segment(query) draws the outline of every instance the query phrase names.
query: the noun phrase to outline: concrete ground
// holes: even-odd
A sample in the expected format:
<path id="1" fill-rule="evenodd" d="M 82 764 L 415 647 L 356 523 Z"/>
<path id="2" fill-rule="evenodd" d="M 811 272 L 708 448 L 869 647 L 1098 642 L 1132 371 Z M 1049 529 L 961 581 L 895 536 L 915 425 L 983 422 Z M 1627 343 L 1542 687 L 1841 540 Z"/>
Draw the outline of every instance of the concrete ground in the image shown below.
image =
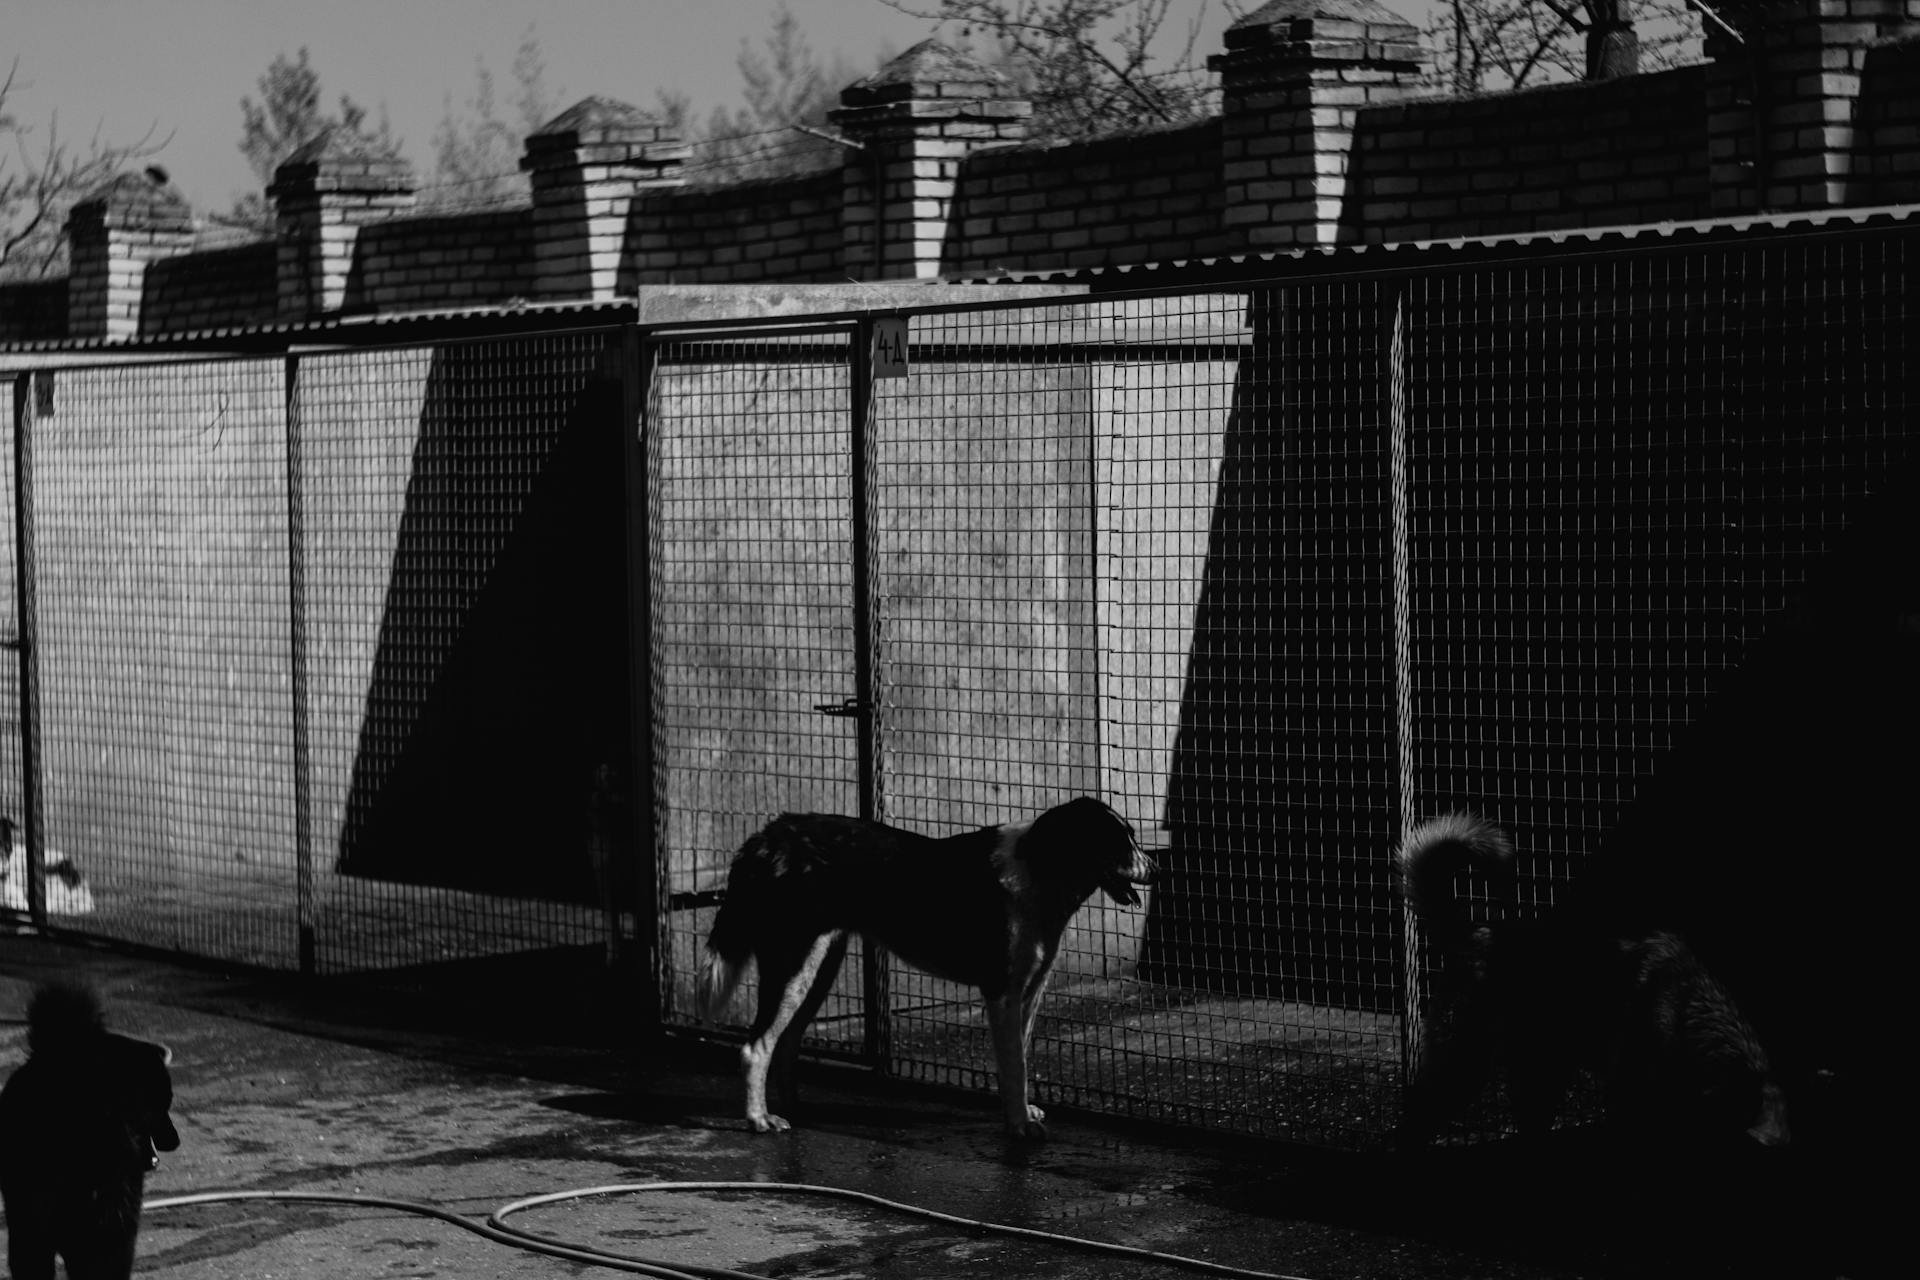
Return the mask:
<path id="1" fill-rule="evenodd" d="M 83 945 L 0 937 L 0 1072 L 10 1072 L 26 1051 L 18 1018 L 33 980 L 82 974 L 102 992 L 113 1027 L 170 1044 L 182 1143 L 148 1182 L 148 1201 L 216 1190 L 345 1193 L 427 1203 L 477 1220 L 511 1200 L 566 1189 L 653 1182 L 782 1182 L 845 1188 L 960 1215 L 1316 1280 L 1351 1277 L 1858 1274 L 1871 1270 L 1805 1196 L 1702 1195 L 1697 1179 L 1620 1180 L 1574 1149 L 1521 1165 L 1509 1152 L 1441 1153 L 1415 1165 L 1314 1153 L 1056 1113 L 1047 1143 L 1013 1146 L 1000 1137 L 993 1099 L 895 1083 L 849 1067 L 815 1066 L 806 1073 L 795 1133 L 755 1136 L 739 1121 L 731 1052 L 694 1043 L 644 1046 L 612 1018 L 580 1015 L 593 992 L 408 995 L 352 984 L 221 973 Z M 1113 1258 L 796 1194 L 669 1190 L 572 1201 L 515 1215 L 510 1225 L 596 1249 L 780 1277 L 1139 1277 L 1196 1274 L 1165 1263 Z M 444 1222 L 387 1209 L 258 1200 L 150 1210 L 142 1235 L 138 1275 L 181 1278 L 538 1277 L 615 1273 L 490 1242 Z"/>

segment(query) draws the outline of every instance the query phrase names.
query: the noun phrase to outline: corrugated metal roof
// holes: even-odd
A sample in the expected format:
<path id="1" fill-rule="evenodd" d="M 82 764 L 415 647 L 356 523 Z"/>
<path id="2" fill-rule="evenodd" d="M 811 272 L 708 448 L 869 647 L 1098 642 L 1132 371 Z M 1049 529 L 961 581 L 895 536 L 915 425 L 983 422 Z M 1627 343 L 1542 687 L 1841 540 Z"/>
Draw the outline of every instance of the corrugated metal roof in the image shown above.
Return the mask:
<path id="1" fill-rule="evenodd" d="M 1461 237 L 1368 244 L 1305 245 L 1288 249 L 1163 261 L 950 277 L 938 282 L 874 282 L 961 285 L 1079 285 L 1100 293 L 1181 287 L 1199 278 L 1215 283 L 1247 283 L 1301 273 L 1394 271 L 1444 267 L 1457 258 L 1463 262 L 1570 251 L 1604 252 L 1643 247 L 1769 238 L 1920 224 L 1920 205 L 1896 205 L 1622 226 L 1568 228 L 1485 237 Z M 393 344 L 442 331 L 449 337 L 642 323 L 645 318 L 640 298 L 599 302 L 522 303 L 404 312 L 329 316 L 318 320 L 220 328 L 126 338 L 59 339 L 0 344 L 0 354 L 19 356 L 72 353 L 143 355 L 173 352 L 265 352 L 316 346 Z M 779 326 L 806 318 L 795 312 L 777 316 L 733 317 L 737 322 Z M 816 316 L 856 314 L 843 308 L 823 308 Z M 791 282 L 769 281 L 766 288 L 800 288 Z M 909 298 L 899 307 L 872 310 L 921 309 Z"/>
<path id="2" fill-rule="evenodd" d="M 1825 230 L 1861 229 L 1920 222 L 1920 205 L 1892 205 L 1790 213 L 1743 215 L 1714 219 L 1596 227 L 1577 227 L 1491 236 L 1439 238 L 1367 244 L 1308 245 L 1243 254 L 1027 272 L 1012 271 L 967 277 L 965 283 L 1097 283 L 1108 287 L 1149 288 L 1155 276 L 1242 272 L 1250 279 L 1258 278 L 1259 269 L 1306 265 L 1312 270 L 1408 269 L 1443 264 L 1442 254 L 1476 258 L 1499 257 L 1506 253 L 1575 248 L 1599 250 L 1632 248 L 1657 242 L 1674 244 L 1813 233 Z M 1430 260 L 1416 264 L 1415 256 Z"/>
<path id="3" fill-rule="evenodd" d="M 494 322 L 487 327 L 513 331 L 616 325 L 638 319 L 638 306 L 634 300 L 603 302 L 536 303 L 329 316 L 317 320 L 220 327 L 128 337 L 65 338 L 0 344 L 0 353 L 123 353 L 131 355 L 183 350 L 208 351 L 241 351 L 280 350 L 312 345 L 368 344 L 403 340 L 406 330 L 455 329 L 469 333 L 478 321 Z"/>

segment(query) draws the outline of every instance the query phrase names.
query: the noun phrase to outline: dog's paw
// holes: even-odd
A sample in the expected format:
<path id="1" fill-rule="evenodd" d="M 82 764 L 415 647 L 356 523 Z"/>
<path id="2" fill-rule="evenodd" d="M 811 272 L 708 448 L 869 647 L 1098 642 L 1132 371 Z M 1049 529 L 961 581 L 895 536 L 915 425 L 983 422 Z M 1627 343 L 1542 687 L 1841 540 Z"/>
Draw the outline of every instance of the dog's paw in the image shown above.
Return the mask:
<path id="1" fill-rule="evenodd" d="M 1024 1121 L 1008 1119 L 1008 1132 L 1010 1137 L 1023 1140 L 1044 1140 L 1047 1136 L 1047 1130 L 1044 1123 L 1045 1113 L 1040 1107 L 1028 1103 L 1026 1107 L 1026 1117 Z"/>
<path id="2" fill-rule="evenodd" d="M 771 1112 L 758 1116 L 748 1115 L 747 1120 L 755 1133 L 777 1133 L 789 1131 L 792 1127 L 789 1121 Z"/>
<path id="3" fill-rule="evenodd" d="M 1030 1119 L 1024 1122 L 1008 1125 L 1008 1134 L 1010 1138 L 1023 1141 L 1044 1141 L 1049 1135 L 1044 1123 L 1038 1119 Z"/>

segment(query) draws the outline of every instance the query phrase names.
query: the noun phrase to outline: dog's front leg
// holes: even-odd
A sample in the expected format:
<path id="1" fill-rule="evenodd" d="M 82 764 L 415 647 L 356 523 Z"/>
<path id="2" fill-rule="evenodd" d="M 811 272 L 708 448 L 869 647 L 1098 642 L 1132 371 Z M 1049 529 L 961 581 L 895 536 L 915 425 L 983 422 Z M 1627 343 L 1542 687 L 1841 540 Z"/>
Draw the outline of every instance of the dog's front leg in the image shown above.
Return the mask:
<path id="1" fill-rule="evenodd" d="M 1026 1038 L 1029 1028 L 1028 1008 L 1017 990 L 986 1000 L 989 1027 L 993 1038 L 1006 1126 L 1010 1136 L 1025 1139 L 1045 1139 L 1044 1111 L 1029 1102 L 1026 1057 Z"/>

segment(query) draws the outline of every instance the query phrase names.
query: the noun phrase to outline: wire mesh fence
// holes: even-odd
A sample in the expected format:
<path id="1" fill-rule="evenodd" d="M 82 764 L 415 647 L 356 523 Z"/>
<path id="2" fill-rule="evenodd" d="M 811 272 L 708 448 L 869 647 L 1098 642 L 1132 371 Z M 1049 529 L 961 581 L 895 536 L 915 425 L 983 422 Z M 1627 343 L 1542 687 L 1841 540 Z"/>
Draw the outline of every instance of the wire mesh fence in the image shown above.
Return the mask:
<path id="1" fill-rule="evenodd" d="M 295 371 L 298 595 L 308 815 L 305 929 L 321 972 L 417 967 L 540 948 L 602 943 L 610 926 L 631 934 L 635 921 L 608 920 L 613 868 L 595 843 L 596 808 L 607 805 L 605 769 L 624 764 L 626 685 L 621 401 L 607 333 L 584 333 L 301 357 Z"/>
<path id="2" fill-rule="evenodd" d="M 59 371 L 36 374 L 29 442 L 37 605 L 38 714 L 43 832 L 49 860 L 70 859 L 89 879 L 87 929 L 127 941 L 266 965 L 293 960 L 288 672 L 283 385 L 278 361 L 225 361 Z M 24 797 L 16 791 L 6 806 L 18 818 Z"/>
<path id="3" fill-rule="evenodd" d="M 386 350 L 39 371 L 21 421 L 33 514 L 31 651 L 38 666 L 37 769 L 48 864 L 67 860 L 87 877 L 85 903 L 47 904 L 53 925 L 216 959 L 322 973 L 394 971 L 563 946 L 601 947 L 639 927 L 629 896 L 624 917 L 609 917 L 617 859 L 593 840 L 607 766 L 624 766 L 627 704 L 620 378 L 601 333 Z M 22 766 L 18 732 L 7 742 L 10 779 Z M 11 788 L 5 811 L 20 822 L 25 788 Z"/>
<path id="4" fill-rule="evenodd" d="M 1515 830 L 1523 854 L 1522 911 L 1551 906 L 1755 637 L 1833 572 L 1840 534 L 1904 491 L 1912 431 L 1910 232 L 1904 227 L 1396 261 L 1390 270 L 909 311 L 905 375 L 868 381 L 871 317 L 567 334 L 154 366 L 53 370 L 20 415 L 36 619 L 45 842 L 87 869 L 94 910 L 57 922 L 106 936 L 278 967 L 425 975 L 478 961 L 642 944 L 666 1025 L 693 1029 L 692 979 L 733 850 L 778 811 L 860 812 L 937 835 L 1026 817 L 1073 794 L 1101 795 L 1130 819 L 1165 871 L 1140 910 L 1092 904 L 1075 917 L 1033 1039 L 1040 1102 L 1352 1148 L 1388 1133 L 1424 979 L 1392 893 L 1389 855 L 1406 821 L 1469 806 Z M 920 1080 L 989 1088 L 994 1064 L 975 995 L 876 956 L 846 966 L 810 1042 Z M 1498 1111 L 1470 1116 L 1463 1134 L 1501 1126 Z"/>
<path id="5" fill-rule="evenodd" d="M 1525 864 L 1518 914 L 1550 908 L 1750 640 L 1821 571 L 1835 538 L 1905 467 L 1911 389 L 1900 349 L 1909 266 L 1903 236 L 1841 238 L 1597 255 L 911 315 L 911 371 L 874 390 L 873 620 L 870 632 L 876 814 L 939 834 L 1026 816 L 1071 793 L 1102 794 L 1147 834 L 1167 872 L 1141 913 L 1091 905 L 1077 917 L 1033 1036 L 1041 1101 L 1348 1147 L 1375 1143 L 1392 1129 L 1407 1040 L 1425 985 L 1393 900 L 1389 855 L 1406 821 L 1469 806 L 1516 830 Z M 888 1066 L 909 1077 L 986 1088 L 993 1082 L 991 1047 L 973 994 L 893 963 L 882 987 Z M 1498 1106 L 1465 1116 L 1456 1138 L 1503 1129 Z M 846 432 L 814 442 L 851 454 Z M 709 851 L 715 882 L 731 845 Z M 776 795 L 743 828 L 785 805 Z"/>

